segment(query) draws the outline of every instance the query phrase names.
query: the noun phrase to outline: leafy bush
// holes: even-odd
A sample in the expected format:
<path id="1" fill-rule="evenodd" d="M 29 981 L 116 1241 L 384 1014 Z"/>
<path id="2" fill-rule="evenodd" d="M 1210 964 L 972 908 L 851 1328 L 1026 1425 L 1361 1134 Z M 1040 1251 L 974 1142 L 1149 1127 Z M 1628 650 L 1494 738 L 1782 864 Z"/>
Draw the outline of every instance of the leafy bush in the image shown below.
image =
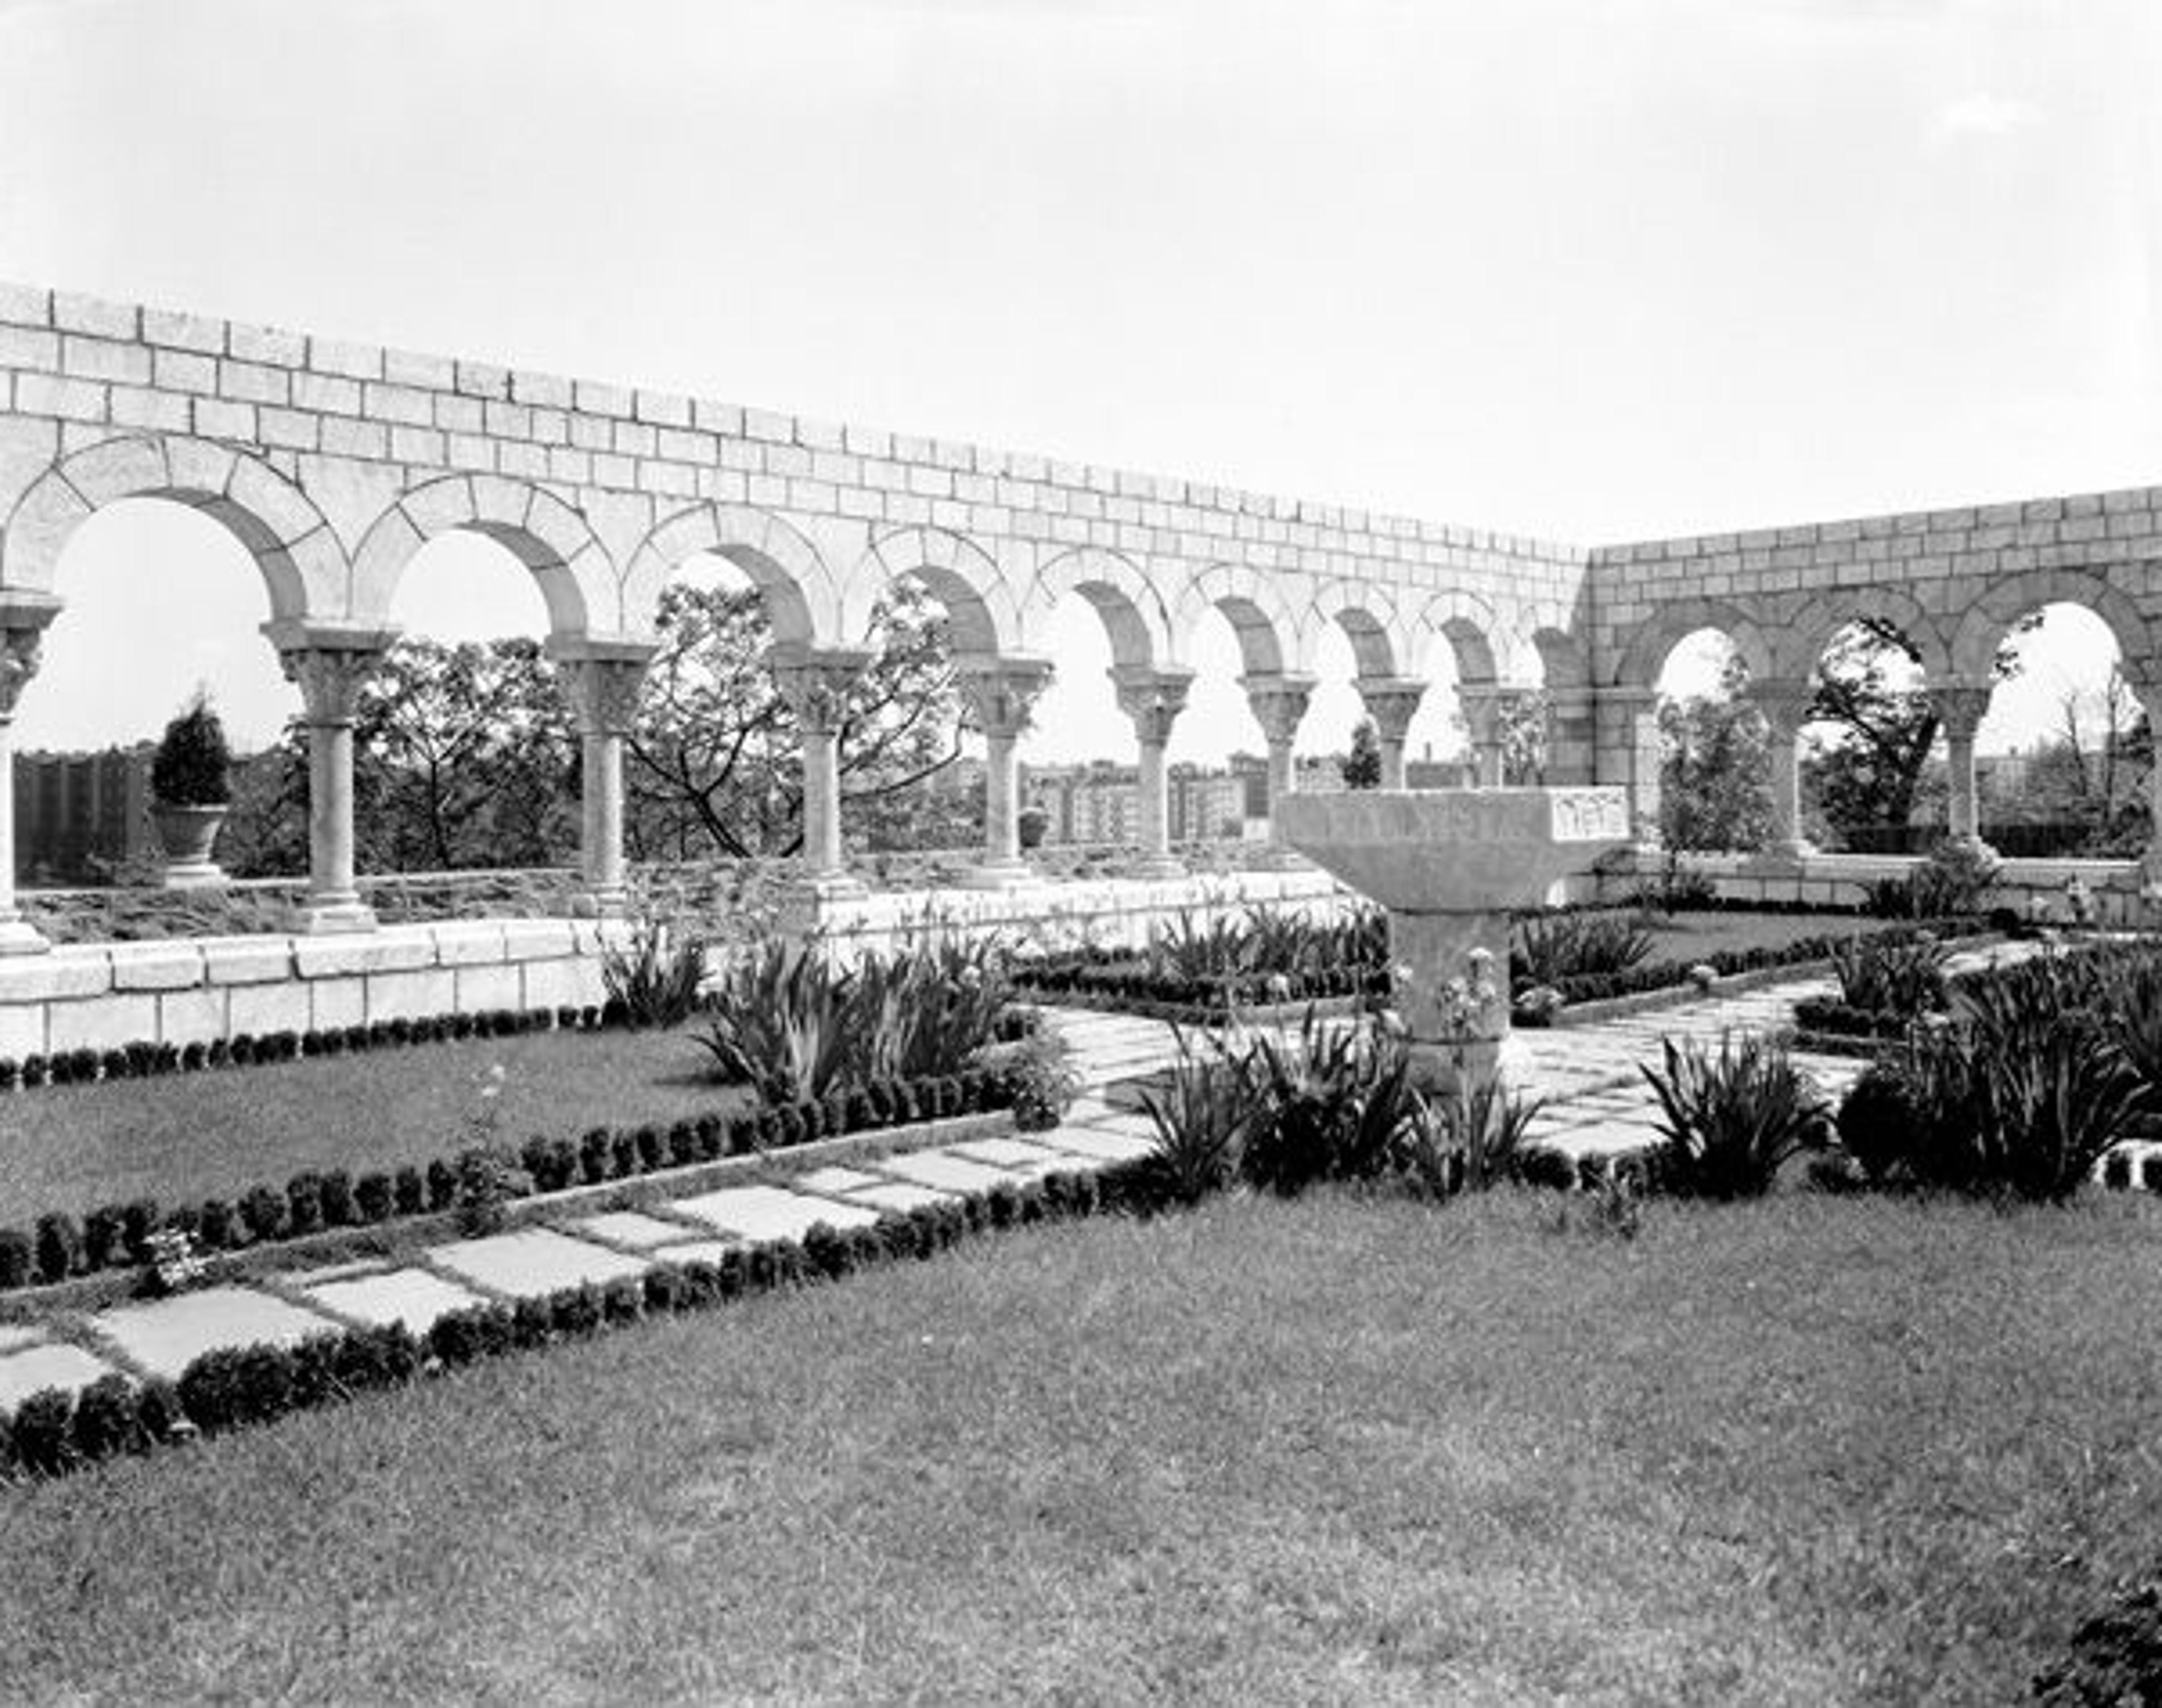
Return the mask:
<path id="1" fill-rule="evenodd" d="M 1896 939 L 1882 935 L 1854 937 L 1833 949 L 1832 965 L 1846 1004 L 1854 1009 L 1910 1018 L 1945 1005 L 1947 948 L 1932 933 L 1920 932 L 1909 938 Z"/>
<path id="2" fill-rule="evenodd" d="M 192 702 L 167 724 L 153 758 L 150 776 L 151 794 L 162 803 L 178 806 L 224 806 L 230 799 L 231 753 L 221 720 L 210 707 L 206 692 L 199 692 Z"/>
<path id="3" fill-rule="evenodd" d="M 2072 1635 L 2064 1660 L 2039 1674 L 2032 1683 L 2034 1700 L 2057 1708 L 2143 1708 L 2162 1701 L 2162 1569 L 2155 1569 L 2141 1580 L 2120 1583 L 2112 1588 L 2104 1606 L 2082 1622 Z"/>
<path id="4" fill-rule="evenodd" d="M 1979 912 L 1982 897 L 1995 882 L 2002 866 L 1996 856 L 1977 842 L 1947 839 L 1937 844 L 1913 872 L 1911 880 L 1913 909 L 1917 917 L 1966 917 Z"/>
<path id="5" fill-rule="evenodd" d="M 1836 1125 L 1841 1145 L 1872 1183 L 1883 1183 L 1893 1176 L 1906 1157 L 1919 1115 L 1905 1078 L 1886 1063 L 1874 1063 L 1856 1079 L 1841 1102 Z"/>
<path id="6" fill-rule="evenodd" d="M 1883 1182 L 2059 1202 L 2075 1193 L 2114 1145 L 2135 1134 L 2154 1094 L 2126 1047 L 2128 1018 L 2110 1000 L 2126 969 L 2122 957 L 2040 958 L 1956 985 L 1950 1022 L 1919 1029 L 1884 1062 L 1879 1079 L 1858 1082 L 1848 1101 L 1865 1100 L 1851 1120 L 1875 1157 L 1856 1158 Z"/>
<path id="7" fill-rule="evenodd" d="M 1007 1047 L 998 1070 L 1011 1101 L 1016 1127 L 1023 1132 L 1056 1129 L 1079 1089 L 1080 1080 L 1070 1064 L 1070 1049 L 1064 1038 L 1045 1030 Z"/>
<path id="8" fill-rule="evenodd" d="M 1528 1128 L 1541 1106 L 1538 1099 L 1522 1098 L 1510 1091 L 1500 1079 L 1465 1076 L 1446 1094 L 1430 1101 L 1428 1119 L 1410 1128 L 1406 1172 L 1414 1184 L 1433 1196 L 1446 1197 L 1465 1190 L 1482 1190 L 1524 1176 Z"/>
<path id="9" fill-rule="evenodd" d="M 1649 1161 L 1651 1183 L 1679 1195 L 1726 1199 L 1761 1195 L 1771 1188 L 1782 1166 L 1795 1154 L 1823 1143 L 1830 1124 L 1828 1111 L 1813 1081 L 1793 1063 L 1783 1045 L 1753 1034 L 1739 1037 L 1726 1034 L 1716 1056 L 1695 1039 L 1663 1041 L 1663 1068 L 1641 1067 L 1660 1105 L 1664 1139 Z"/>
<path id="10" fill-rule="evenodd" d="M 602 973 L 609 1002 L 619 1008 L 629 1026 L 637 1028 L 671 1028 L 681 1025 L 695 1012 L 706 971 L 706 954 L 703 943 L 666 921 L 647 916 L 634 922 L 627 948 L 612 943 L 603 945 Z"/>

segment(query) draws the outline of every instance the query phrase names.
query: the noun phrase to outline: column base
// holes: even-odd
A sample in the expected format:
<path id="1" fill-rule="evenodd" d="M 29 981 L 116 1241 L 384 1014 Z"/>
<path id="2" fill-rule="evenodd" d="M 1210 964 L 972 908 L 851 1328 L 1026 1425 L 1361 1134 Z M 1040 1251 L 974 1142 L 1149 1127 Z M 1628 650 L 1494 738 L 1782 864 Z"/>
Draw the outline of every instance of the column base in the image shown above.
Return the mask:
<path id="1" fill-rule="evenodd" d="M 1146 880 L 1164 880 L 1183 879 L 1189 875 L 1187 867 L 1176 856 L 1167 854 L 1141 855 L 1127 869 L 1126 875 L 1131 879 Z"/>
<path id="2" fill-rule="evenodd" d="M 571 917 L 583 919 L 621 919 L 628 917 L 631 910 L 629 892 L 625 888 L 590 889 L 573 896 L 571 902 Z"/>
<path id="3" fill-rule="evenodd" d="M 1045 881 L 1037 870 L 1026 862 L 1017 858 L 1010 861 L 994 860 L 969 869 L 958 878 L 958 887 L 976 891 L 1005 891 L 1036 887 Z"/>
<path id="4" fill-rule="evenodd" d="M 1280 871 L 1308 870 L 1313 863 L 1292 848 L 1282 844 L 1272 842 L 1257 849 L 1252 859 L 1254 869 L 1264 870 Z"/>
<path id="5" fill-rule="evenodd" d="M 53 945 L 26 920 L 18 917 L 0 920 L 0 958 L 47 953 Z"/>
<path id="6" fill-rule="evenodd" d="M 323 896 L 306 899 L 287 922 L 294 935 L 319 936 L 373 932 L 379 928 L 379 922 L 373 909 L 355 897 Z"/>
<path id="7" fill-rule="evenodd" d="M 196 889 L 225 886 L 230 882 L 228 876 L 216 862 L 206 860 L 168 864 L 160 874 L 161 887 L 170 890 Z"/>
<path id="8" fill-rule="evenodd" d="M 843 869 L 821 872 L 806 872 L 791 875 L 784 879 L 781 886 L 789 898 L 818 902 L 858 899 L 870 893 L 867 885 Z"/>

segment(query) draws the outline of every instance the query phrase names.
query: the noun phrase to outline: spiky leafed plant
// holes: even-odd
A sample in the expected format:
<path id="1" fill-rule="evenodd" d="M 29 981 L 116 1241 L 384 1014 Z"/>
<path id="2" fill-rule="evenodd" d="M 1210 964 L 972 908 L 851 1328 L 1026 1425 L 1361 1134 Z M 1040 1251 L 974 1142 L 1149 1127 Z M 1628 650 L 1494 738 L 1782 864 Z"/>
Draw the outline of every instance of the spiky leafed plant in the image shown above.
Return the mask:
<path id="1" fill-rule="evenodd" d="M 1926 932 L 1905 942 L 1891 943 L 1880 937 L 1856 936 L 1832 948 L 1833 971 L 1841 990 L 1841 1000 L 1849 1006 L 1873 1012 L 1893 1013 L 1910 1017 L 1943 1009 L 1946 1004 L 1946 948 Z"/>
<path id="2" fill-rule="evenodd" d="M 628 944 L 605 943 L 603 949 L 602 969 L 605 990 L 634 1027 L 666 1028 L 682 1025 L 695 1011 L 706 968 L 704 944 L 697 938 L 659 917 L 648 916 L 634 922 Z"/>
<path id="3" fill-rule="evenodd" d="M 851 1023 L 853 979 L 833 971 L 816 947 L 776 939 L 734 964 L 723 977 L 710 1024 L 697 1040 L 714 1058 L 719 1078 L 753 1085 L 770 1100 L 785 1103 L 820 1098 L 848 1079 L 860 1046 L 860 1035 Z"/>
<path id="4" fill-rule="evenodd" d="M 1167 1200 L 1190 1204 L 1228 1184 L 1236 1170 L 1241 1142 L 1251 1111 L 1247 1079 L 1240 1064 L 1212 1040 L 1204 1052 L 1196 1052 L 1183 1031 L 1173 1031 L 1179 1055 L 1163 1088 L 1144 1090 L 1141 1103 L 1156 1131 L 1156 1147 L 1146 1162 L 1154 1190 Z"/>
<path id="5" fill-rule="evenodd" d="M 1783 1163 L 1801 1151 L 1823 1144 L 1830 1131 L 1830 1110 L 1813 1080 L 1794 1064 L 1783 1045 L 1755 1035 L 1725 1034 L 1716 1055 L 1695 1039 L 1663 1042 L 1663 1070 L 1642 1067 L 1661 1105 L 1663 1141 L 1651 1159 L 1651 1178 L 1658 1188 L 1682 1195 L 1722 1199 L 1761 1195 L 1770 1188 Z"/>

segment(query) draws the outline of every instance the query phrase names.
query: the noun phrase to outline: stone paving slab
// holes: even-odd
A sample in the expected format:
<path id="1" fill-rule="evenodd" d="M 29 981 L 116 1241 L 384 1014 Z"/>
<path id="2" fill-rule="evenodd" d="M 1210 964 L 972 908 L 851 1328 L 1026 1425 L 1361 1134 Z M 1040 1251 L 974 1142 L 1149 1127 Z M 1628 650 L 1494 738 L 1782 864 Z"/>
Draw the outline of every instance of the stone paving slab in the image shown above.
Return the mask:
<path id="1" fill-rule="evenodd" d="M 958 1142 L 944 1147 L 948 1154 L 995 1167 L 1018 1169 L 1059 1158 L 1058 1151 L 1050 1145 L 1012 1138 L 992 1137 Z"/>
<path id="2" fill-rule="evenodd" d="M 997 1186 L 1021 1184 L 1019 1175 L 939 1151 L 927 1151 L 880 1158 L 880 1166 L 886 1172 L 906 1182 L 950 1192 L 966 1194 L 986 1192 Z"/>
<path id="3" fill-rule="evenodd" d="M 392 1267 L 392 1260 L 386 1258 L 368 1258 L 337 1263 L 307 1272 L 304 1279 L 310 1284 L 348 1279 L 355 1277 L 381 1274 Z"/>
<path id="4" fill-rule="evenodd" d="M 847 1195 L 879 1183 L 880 1177 L 855 1169 L 836 1165 L 821 1167 L 803 1174 L 791 1177 L 788 1183 L 791 1189 L 825 1195 Z"/>
<path id="5" fill-rule="evenodd" d="M 800 1241 L 812 1226 L 823 1223 L 838 1230 L 869 1225 L 877 1221 L 876 1211 L 844 1200 L 802 1196 L 767 1185 L 726 1188 L 671 1203 L 669 1208 L 722 1231 L 753 1242 Z"/>
<path id="6" fill-rule="evenodd" d="M 218 1347 L 243 1347 L 259 1343 L 290 1345 L 312 1334 L 335 1331 L 337 1323 L 267 1293 L 224 1285 L 147 1303 L 118 1306 L 91 1316 L 88 1322 L 137 1364 L 157 1375 L 175 1379 L 199 1355 Z"/>
<path id="7" fill-rule="evenodd" d="M 310 1303 L 378 1328 L 400 1323 L 415 1336 L 425 1335 L 443 1314 L 488 1303 L 485 1298 L 428 1271 L 418 1268 L 403 1268 L 369 1276 L 312 1282 L 301 1288 Z"/>
<path id="8" fill-rule="evenodd" d="M 1100 1129 L 1062 1129 L 1060 1136 L 1064 1147 L 1071 1153 L 1099 1164 L 1130 1161 L 1149 1154 L 1156 1148 L 1152 1141 L 1136 1134 L 1129 1134 Z"/>
<path id="9" fill-rule="evenodd" d="M 651 1266 L 649 1259 L 634 1257 L 545 1228 L 532 1228 L 431 1247 L 425 1254 L 431 1262 L 481 1287 L 512 1298 L 535 1298 L 588 1282 L 599 1285 L 641 1274 Z"/>
<path id="10" fill-rule="evenodd" d="M 572 1230 L 643 1251 L 688 1237 L 694 1232 L 680 1223 L 634 1211 L 624 1210 L 607 1212 L 577 1219 L 567 1225 Z"/>
<path id="11" fill-rule="evenodd" d="M 860 1189 L 851 1195 L 851 1202 L 869 1205 L 880 1210 L 904 1214 L 917 1209 L 958 1201 L 953 1194 L 917 1185 L 896 1182 L 888 1182 Z"/>
<path id="12" fill-rule="evenodd" d="M 76 1391 L 113 1372 L 115 1368 L 73 1345 L 56 1343 L 29 1346 L 0 1357 L 0 1410 L 12 1410 L 30 1395 L 48 1387 Z"/>

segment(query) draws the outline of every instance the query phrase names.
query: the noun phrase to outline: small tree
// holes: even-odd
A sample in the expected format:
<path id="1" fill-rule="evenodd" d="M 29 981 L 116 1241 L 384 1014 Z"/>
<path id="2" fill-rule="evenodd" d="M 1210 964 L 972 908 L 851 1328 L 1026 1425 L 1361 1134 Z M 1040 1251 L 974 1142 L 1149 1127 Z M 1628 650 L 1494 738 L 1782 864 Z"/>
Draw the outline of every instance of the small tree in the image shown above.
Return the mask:
<path id="1" fill-rule="evenodd" d="M 201 690 L 183 712 L 167 724 L 150 767 L 153 797 L 165 805 L 197 807 L 227 805 L 230 799 L 231 753 L 221 720 L 209 705 L 206 690 Z"/>
<path id="2" fill-rule="evenodd" d="M 1377 789 L 1382 778 L 1381 756 L 1376 729 L 1371 718 L 1361 718 L 1356 723 L 1352 734 L 1350 751 L 1343 763 L 1342 772 L 1345 788 L 1352 790 Z"/>

